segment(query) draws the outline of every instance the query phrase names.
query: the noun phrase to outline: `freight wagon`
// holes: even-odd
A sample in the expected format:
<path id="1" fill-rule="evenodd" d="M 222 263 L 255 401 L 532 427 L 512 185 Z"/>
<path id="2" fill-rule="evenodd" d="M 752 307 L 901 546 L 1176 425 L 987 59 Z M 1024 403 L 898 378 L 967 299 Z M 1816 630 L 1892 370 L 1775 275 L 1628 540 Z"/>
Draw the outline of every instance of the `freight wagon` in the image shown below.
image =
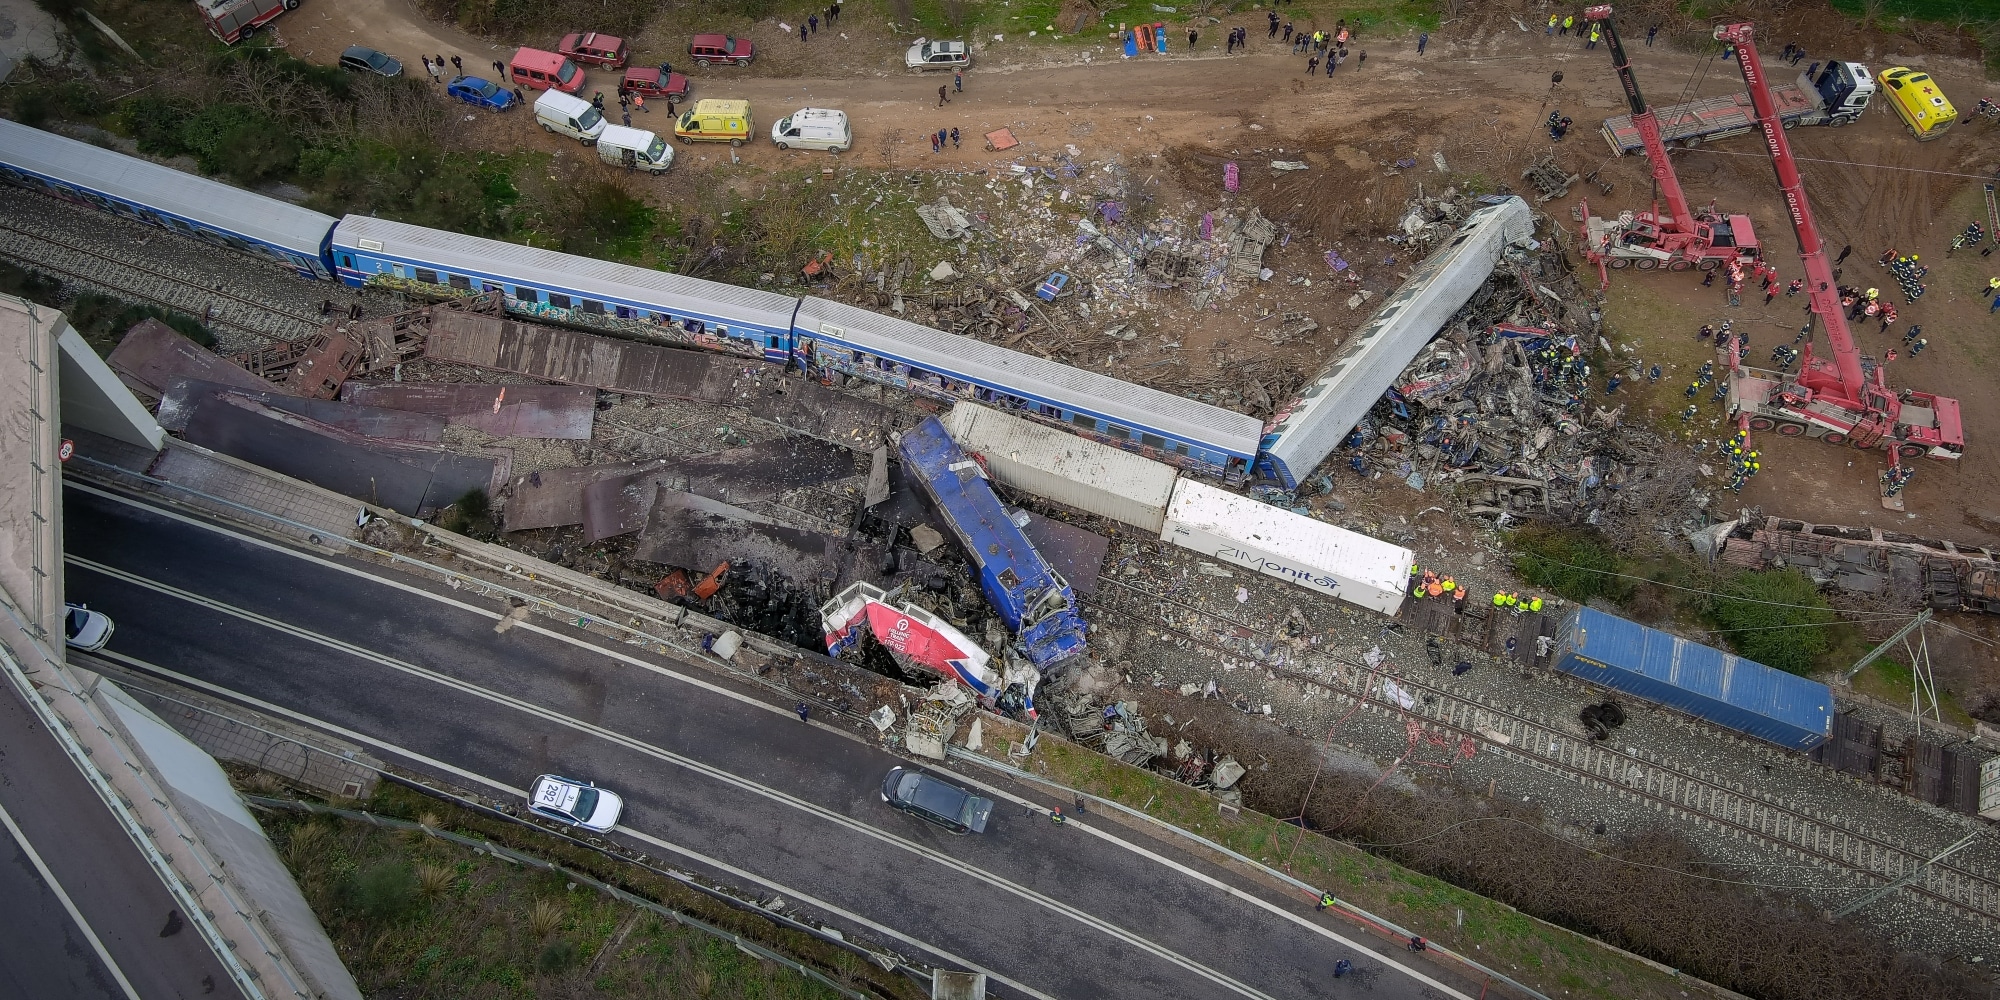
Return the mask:
<path id="1" fill-rule="evenodd" d="M 1156 533 L 1162 529 L 1177 479 L 1176 470 L 1171 466 L 995 409 L 961 402 L 942 420 L 947 431 L 960 447 L 980 459 L 994 482 Z"/>
<path id="2" fill-rule="evenodd" d="M 1810 751 L 1827 740 L 1833 725 L 1834 698 L 1828 686 L 1587 607 L 1577 610 L 1561 628 L 1554 654 L 1557 669 L 1595 684 L 1664 705 L 1747 736 L 1797 751 Z"/>
<path id="3" fill-rule="evenodd" d="M 1176 486 L 1161 536 L 1163 541 L 1391 616 L 1395 615 L 1402 604 L 1415 554 L 1410 550 L 1192 480 L 1182 479 Z"/>

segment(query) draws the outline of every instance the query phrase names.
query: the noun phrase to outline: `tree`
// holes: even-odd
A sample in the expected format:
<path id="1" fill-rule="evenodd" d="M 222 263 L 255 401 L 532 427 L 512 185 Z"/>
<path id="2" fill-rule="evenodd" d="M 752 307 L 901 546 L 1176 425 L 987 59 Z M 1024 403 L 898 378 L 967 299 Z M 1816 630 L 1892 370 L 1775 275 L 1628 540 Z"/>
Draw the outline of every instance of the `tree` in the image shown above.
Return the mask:
<path id="1" fill-rule="evenodd" d="M 1725 582 L 1711 603 L 1711 615 L 1740 655 L 1788 672 L 1807 676 L 1814 670 L 1819 657 L 1832 646 L 1830 631 L 1839 621 L 1812 581 L 1794 569 L 1741 573 Z"/>

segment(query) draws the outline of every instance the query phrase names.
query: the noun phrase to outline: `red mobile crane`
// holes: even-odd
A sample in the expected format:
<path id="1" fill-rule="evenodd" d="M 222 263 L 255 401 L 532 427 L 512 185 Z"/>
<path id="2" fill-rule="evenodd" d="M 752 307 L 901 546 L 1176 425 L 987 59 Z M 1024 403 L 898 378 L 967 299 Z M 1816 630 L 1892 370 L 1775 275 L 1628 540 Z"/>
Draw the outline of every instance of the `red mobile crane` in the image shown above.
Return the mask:
<path id="1" fill-rule="evenodd" d="M 1655 113 L 1641 93 L 1614 24 L 1610 5 L 1586 7 L 1585 21 L 1602 22 L 1608 39 L 1610 54 L 1640 135 L 1654 180 L 1670 214 L 1662 216 L 1656 201 L 1651 212 L 1623 213 L 1616 220 L 1591 217 L 1586 199 L 1578 199 L 1582 241 L 1585 258 L 1600 268 L 1601 285 L 1609 285 L 1607 268 L 1618 269 L 1634 266 L 1643 270 L 1661 267 L 1680 271 L 1695 267 L 1709 271 L 1738 258 L 1755 259 L 1760 249 L 1748 216 L 1718 214 L 1712 205 L 1699 215 L 1692 210 L 1670 162 Z"/>
<path id="2" fill-rule="evenodd" d="M 1849 443 L 1858 448 L 1886 447 L 1893 469 L 1905 458 L 1959 459 L 1965 444 L 1958 400 L 1912 390 L 1892 391 L 1886 381 L 1886 366 L 1860 354 L 1848 327 L 1833 273 L 1780 118 L 1753 41 L 1754 25 L 1743 23 L 1717 27 L 1713 37 L 1733 46 L 1799 243 L 1812 315 L 1825 324 L 1831 359 L 1814 357 L 1812 338 L 1805 343 L 1798 376 L 1772 372 L 1754 373 L 1737 365 L 1731 372 L 1731 412 L 1746 421 L 1749 429 L 1793 437 L 1815 437 L 1833 444 Z"/>

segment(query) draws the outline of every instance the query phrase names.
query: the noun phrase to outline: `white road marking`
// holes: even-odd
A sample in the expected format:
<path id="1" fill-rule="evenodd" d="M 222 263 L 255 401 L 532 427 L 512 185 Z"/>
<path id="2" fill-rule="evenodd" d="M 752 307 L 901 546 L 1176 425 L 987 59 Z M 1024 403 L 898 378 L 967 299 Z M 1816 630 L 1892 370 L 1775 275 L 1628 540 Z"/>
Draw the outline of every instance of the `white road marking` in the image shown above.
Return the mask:
<path id="1" fill-rule="evenodd" d="M 21 848 L 87 940 L 93 950 L 129 1000 L 143 1000 L 56 877 L 4 806 L 0 806 L 0 822 Z"/>
<path id="2" fill-rule="evenodd" d="M 1172 869 L 1276 915 L 1327 940 L 1376 958 L 1391 968 L 1457 1000 L 1475 1000 L 1472 996 L 1438 981 L 1421 970 L 1367 950 L 1367 946 L 1250 893 L 1205 874 L 1147 848 L 1071 818 L 1069 826 Z M 154 515 L 168 518 L 262 548 L 380 585 L 391 587 L 445 605 L 498 621 L 502 613 L 303 551 L 79 483 L 65 482 L 69 486 Z M 517 627 L 624 662 L 656 675 L 694 686 L 778 716 L 789 717 L 790 711 L 731 689 L 531 622 L 525 622 Z M 1042 808 L 1038 803 L 954 770 L 954 775 L 993 795 L 1032 808 Z M 743 877 L 757 879 L 746 872 Z"/>
<path id="3" fill-rule="evenodd" d="M 108 648 L 95 654 L 149 674 L 315 728 L 396 757 L 417 763 L 501 794 L 526 800 L 527 791 L 380 739 L 293 710 Z M 953 963 L 965 969 L 986 974 L 994 981 L 1003 983 L 1040 1000 L 1057 999 L 957 955 L 801 891 L 644 832 L 620 824 L 614 831 L 739 877 Z"/>
<path id="4" fill-rule="evenodd" d="M 395 670 L 587 735 L 681 767 L 915 855 L 1049 910 L 1250 999 L 1275 1000 L 1269 994 L 1084 910 L 922 844 L 899 837 L 818 804 L 703 762 L 517 698 L 341 640 L 81 557 L 69 557 L 72 564 L 116 579 Z"/>

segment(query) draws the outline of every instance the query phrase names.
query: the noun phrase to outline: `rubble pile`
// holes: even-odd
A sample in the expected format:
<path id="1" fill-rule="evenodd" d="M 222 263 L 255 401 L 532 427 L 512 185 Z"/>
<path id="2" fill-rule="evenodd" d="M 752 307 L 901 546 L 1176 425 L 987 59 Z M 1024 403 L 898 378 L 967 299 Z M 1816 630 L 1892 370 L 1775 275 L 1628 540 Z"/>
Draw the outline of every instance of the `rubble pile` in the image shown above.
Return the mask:
<path id="1" fill-rule="evenodd" d="M 1697 487 L 1699 465 L 1691 454 L 1641 427 L 1624 423 L 1624 406 L 1598 392 L 1608 376 L 1640 378 L 1636 360 L 1607 373 L 1592 365 L 1610 352 L 1597 336 L 1598 317 L 1552 255 L 1544 251 L 1500 270 L 1400 377 L 1394 388 L 1349 437 L 1344 461 L 1353 472 L 1373 478 L 1391 475 L 1415 489 L 1446 492 L 1464 513 L 1504 525 L 1522 517 L 1551 517 L 1602 526 L 1621 515 L 1638 515 L 1659 524 L 1677 524 L 1709 500 Z M 1435 210 L 1448 220 L 1452 198 L 1413 204 L 1412 220 Z M 1319 476 L 1320 492 L 1333 493 L 1333 474 Z M 1441 221 L 1418 228 L 1411 238 L 1444 227 Z"/>

